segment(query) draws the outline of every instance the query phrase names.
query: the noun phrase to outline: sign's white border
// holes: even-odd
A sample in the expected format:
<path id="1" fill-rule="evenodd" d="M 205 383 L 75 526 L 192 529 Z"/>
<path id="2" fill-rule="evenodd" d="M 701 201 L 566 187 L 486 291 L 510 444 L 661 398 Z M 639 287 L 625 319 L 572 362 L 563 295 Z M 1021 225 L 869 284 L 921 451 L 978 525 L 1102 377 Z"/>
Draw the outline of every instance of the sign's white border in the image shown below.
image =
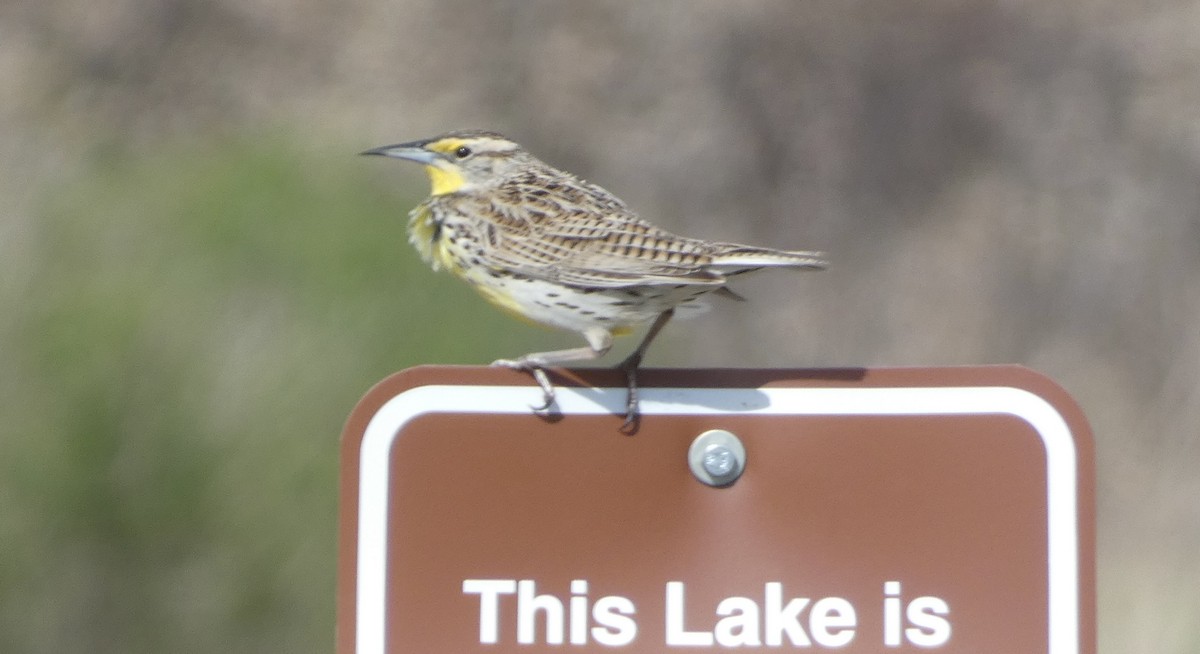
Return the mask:
<path id="1" fill-rule="evenodd" d="M 1077 654 L 1079 650 L 1079 550 L 1076 453 L 1074 440 L 1065 420 L 1049 402 L 1026 390 L 1010 387 L 922 387 L 914 388 L 650 388 L 640 390 L 642 415 L 844 415 L 849 416 L 1009 414 L 1025 421 L 1040 435 L 1046 449 L 1047 495 L 1049 654 Z M 425 413 L 528 413 L 530 406 L 541 402 L 541 390 L 531 387 L 430 385 L 410 389 L 388 400 L 369 421 L 361 442 L 359 469 L 356 601 L 356 652 L 360 654 L 384 654 L 386 637 L 387 530 L 391 449 L 406 423 Z M 557 389 L 556 403 L 564 416 L 624 412 L 625 388 L 586 389 L 565 387 Z"/>

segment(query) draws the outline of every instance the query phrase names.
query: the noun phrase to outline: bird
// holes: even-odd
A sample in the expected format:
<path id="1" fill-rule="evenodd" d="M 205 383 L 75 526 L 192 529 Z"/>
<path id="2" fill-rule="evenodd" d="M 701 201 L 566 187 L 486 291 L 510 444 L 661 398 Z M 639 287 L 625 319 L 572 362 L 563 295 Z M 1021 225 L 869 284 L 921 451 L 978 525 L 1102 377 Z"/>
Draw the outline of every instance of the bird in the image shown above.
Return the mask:
<path id="1" fill-rule="evenodd" d="M 610 352 L 614 339 L 650 325 L 639 344 L 617 367 L 625 372 L 627 387 L 624 428 L 636 428 L 639 417 L 637 371 L 650 344 L 676 312 L 682 316 L 704 308 L 709 294 L 743 299 L 726 286 L 732 277 L 766 268 L 821 270 L 828 264 L 822 252 L 782 250 L 679 236 L 646 222 L 615 195 L 601 187 L 541 161 L 516 142 L 496 132 L 484 130 L 456 130 L 433 137 L 369 149 L 359 154 L 394 158 L 422 164 L 431 184 L 430 195 L 409 212 L 407 239 L 433 271 L 446 270 L 475 288 L 486 300 L 519 319 L 581 335 L 587 345 L 496 360 L 492 365 L 529 372 L 542 391 L 542 405 L 530 407 L 537 413 L 550 411 L 556 394 L 545 370 L 559 364 L 596 359 Z"/>

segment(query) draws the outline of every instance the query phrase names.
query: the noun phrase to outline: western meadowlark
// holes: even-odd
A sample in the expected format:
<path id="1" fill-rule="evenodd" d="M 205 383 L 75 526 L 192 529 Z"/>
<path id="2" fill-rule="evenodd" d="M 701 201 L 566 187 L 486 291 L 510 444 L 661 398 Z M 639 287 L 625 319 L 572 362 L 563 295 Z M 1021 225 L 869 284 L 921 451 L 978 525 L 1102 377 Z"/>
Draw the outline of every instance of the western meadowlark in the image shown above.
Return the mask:
<path id="1" fill-rule="evenodd" d="M 454 131 L 436 137 L 368 150 L 362 154 L 399 158 L 423 164 L 432 184 L 431 195 L 409 213 L 408 239 L 433 270 L 446 269 L 475 287 L 490 302 L 518 317 L 550 327 L 577 332 L 586 339 L 587 347 L 532 353 L 492 364 L 530 372 L 544 393 L 544 404 L 534 410 L 545 411 L 554 403 L 554 389 L 544 370 L 551 365 L 601 357 L 610 350 L 615 335 L 624 335 L 649 322 L 650 328 L 636 349 L 619 365 L 628 378 L 626 428 L 638 419 L 637 369 L 650 343 L 676 311 L 702 307 L 701 297 L 713 292 L 739 298 L 725 286 L 730 277 L 768 267 L 822 269 L 826 265 L 821 253 L 779 250 L 681 237 L 648 224 L 609 191 L 541 162 L 515 142 L 493 131 Z"/>

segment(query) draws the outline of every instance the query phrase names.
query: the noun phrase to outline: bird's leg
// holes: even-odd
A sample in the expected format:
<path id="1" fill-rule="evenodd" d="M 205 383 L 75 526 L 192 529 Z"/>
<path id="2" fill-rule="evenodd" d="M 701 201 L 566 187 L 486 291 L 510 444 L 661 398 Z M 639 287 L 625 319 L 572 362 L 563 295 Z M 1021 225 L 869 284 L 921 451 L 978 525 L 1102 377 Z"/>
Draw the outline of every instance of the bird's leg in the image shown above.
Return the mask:
<path id="1" fill-rule="evenodd" d="M 589 347 L 563 350 L 527 354 L 515 359 L 502 359 L 494 361 L 491 365 L 510 368 L 529 372 L 540 387 L 543 393 L 543 404 L 530 407 L 536 412 L 542 412 L 548 410 L 555 400 L 555 390 L 544 369 L 559 362 L 591 359 L 599 356 Z"/>
<path id="2" fill-rule="evenodd" d="M 627 396 L 626 417 L 621 429 L 629 429 L 636 424 L 639 418 L 638 409 L 639 405 L 637 379 L 637 370 L 650 344 L 673 315 L 675 309 L 668 309 L 659 315 L 652 324 L 642 341 L 632 353 L 619 364 L 618 368 L 626 372 L 628 392 Z"/>
<path id="3" fill-rule="evenodd" d="M 612 335 L 608 330 L 596 327 L 582 333 L 589 343 L 587 347 L 575 348 L 528 354 L 515 359 L 502 359 L 495 361 L 490 365 L 506 367 L 518 370 L 528 371 L 541 388 L 544 401 L 542 405 L 532 407 L 535 412 L 542 412 L 548 410 L 555 400 L 555 390 L 546 373 L 545 368 L 562 363 L 599 358 L 608 352 L 612 345 L 613 339 Z"/>

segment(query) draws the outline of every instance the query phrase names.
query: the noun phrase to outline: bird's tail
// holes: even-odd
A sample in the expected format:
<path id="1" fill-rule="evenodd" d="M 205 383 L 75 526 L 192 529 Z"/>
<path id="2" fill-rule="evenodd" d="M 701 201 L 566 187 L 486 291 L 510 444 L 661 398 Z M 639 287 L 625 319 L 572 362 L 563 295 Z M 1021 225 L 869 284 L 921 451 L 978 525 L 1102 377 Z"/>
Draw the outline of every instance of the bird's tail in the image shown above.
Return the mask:
<path id="1" fill-rule="evenodd" d="M 731 244 L 713 256 L 712 267 L 718 270 L 730 270 L 769 267 L 780 267 L 819 270 L 824 269 L 829 265 L 822 252 L 810 251 L 788 251 Z"/>

